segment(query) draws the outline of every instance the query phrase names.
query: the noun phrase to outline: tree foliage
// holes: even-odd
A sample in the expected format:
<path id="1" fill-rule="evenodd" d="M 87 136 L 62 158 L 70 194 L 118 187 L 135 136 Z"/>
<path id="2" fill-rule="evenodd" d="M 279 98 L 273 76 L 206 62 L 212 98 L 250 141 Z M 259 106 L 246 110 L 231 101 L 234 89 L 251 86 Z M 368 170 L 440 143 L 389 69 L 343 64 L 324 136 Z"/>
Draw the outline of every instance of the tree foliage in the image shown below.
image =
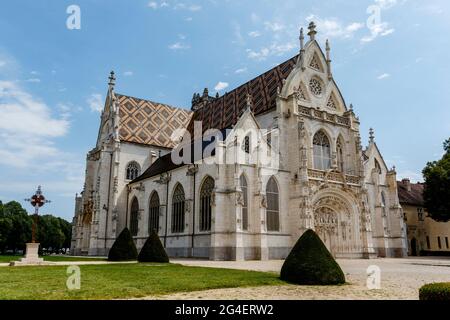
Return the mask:
<path id="1" fill-rule="evenodd" d="M 0 253 L 3 254 L 8 250 L 15 253 L 19 250 L 24 250 L 26 243 L 30 242 L 32 237 L 32 230 L 33 216 L 28 214 L 24 208 L 17 202 L 14 201 L 4 204 L 0 201 Z M 41 244 L 40 249 L 49 252 L 58 252 L 63 249 L 69 248 L 71 239 L 71 224 L 63 219 L 55 217 L 51 215 L 38 216 L 37 241 Z"/>
<path id="2" fill-rule="evenodd" d="M 283 280 L 293 283 L 303 285 L 336 285 L 345 283 L 345 276 L 342 270 L 317 234 L 312 230 L 307 230 L 300 238 L 286 259 L 282 267 L 280 277 Z"/>
<path id="3" fill-rule="evenodd" d="M 450 138 L 444 142 L 444 147 L 445 153 L 441 159 L 433 162 L 429 162 L 422 172 L 425 180 L 424 195 L 423 193 L 424 200 L 424 204 L 431 218 L 439 222 L 446 222 L 450 220 Z"/>
<path id="4" fill-rule="evenodd" d="M 124 228 L 124 230 L 120 234 L 109 251 L 108 258 L 109 261 L 126 261 L 137 260 L 138 254 L 134 241 L 130 232 L 128 228 Z"/>
<path id="5" fill-rule="evenodd" d="M 169 258 L 164 248 L 156 231 L 152 231 L 151 235 L 149 237 L 146 241 L 139 254 L 138 259 L 139 262 L 148 262 L 165 263 L 169 263 Z"/>

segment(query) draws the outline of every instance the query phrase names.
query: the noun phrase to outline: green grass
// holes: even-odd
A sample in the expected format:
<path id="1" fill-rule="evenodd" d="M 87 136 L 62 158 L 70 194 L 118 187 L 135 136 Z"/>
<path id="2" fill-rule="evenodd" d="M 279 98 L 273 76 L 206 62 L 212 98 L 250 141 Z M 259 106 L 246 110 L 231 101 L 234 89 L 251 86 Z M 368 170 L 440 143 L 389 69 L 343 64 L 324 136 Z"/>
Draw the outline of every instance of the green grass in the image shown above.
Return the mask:
<path id="1" fill-rule="evenodd" d="M 56 262 L 63 262 L 82 261 L 104 261 L 107 259 L 105 258 L 99 258 L 83 257 L 79 257 L 67 256 L 60 255 L 56 256 L 45 256 L 43 257 L 45 261 Z M 25 256 L 19 255 L 0 255 L 0 263 L 8 263 L 12 261 L 17 261 L 24 257 Z"/>
<path id="2" fill-rule="evenodd" d="M 149 296 L 210 289 L 286 284 L 278 278 L 278 274 L 271 273 L 225 269 L 190 267 L 173 264 L 130 264 L 86 265 L 81 267 L 81 290 L 68 291 L 66 284 L 68 277 L 66 273 L 67 267 L 61 266 L 29 267 L 0 267 L 0 299 L 20 299 L 29 300 L 42 299 L 46 300 L 65 299 L 117 299 Z"/>

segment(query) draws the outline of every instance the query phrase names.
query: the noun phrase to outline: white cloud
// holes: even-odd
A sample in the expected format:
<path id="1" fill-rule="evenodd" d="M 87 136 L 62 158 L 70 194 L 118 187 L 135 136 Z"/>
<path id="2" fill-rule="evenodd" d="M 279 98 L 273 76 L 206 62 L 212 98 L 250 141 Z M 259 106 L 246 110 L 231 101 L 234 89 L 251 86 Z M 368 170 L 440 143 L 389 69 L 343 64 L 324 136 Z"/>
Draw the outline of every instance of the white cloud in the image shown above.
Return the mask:
<path id="1" fill-rule="evenodd" d="M 218 82 L 214 89 L 217 91 L 221 91 L 229 87 L 229 83 L 225 82 Z"/>
<path id="2" fill-rule="evenodd" d="M 363 37 L 360 42 L 367 43 L 374 41 L 377 37 L 381 36 L 382 37 L 389 35 L 395 32 L 395 28 L 390 28 L 388 23 L 386 22 L 382 22 L 384 23 L 375 24 L 369 27 L 371 34 Z"/>
<path id="3" fill-rule="evenodd" d="M 252 31 L 248 33 L 249 36 L 254 38 L 257 37 L 261 36 L 261 33 L 258 31 Z"/>
<path id="4" fill-rule="evenodd" d="M 38 78 L 30 78 L 24 81 L 27 81 L 25 82 L 34 83 L 39 83 L 42 81 Z"/>
<path id="5" fill-rule="evenodd" d="M 158 9 L 159 6 L 157 2 L 152 1 L 150 2 L 149 2 L 147 6 L 153 9 Z"/>
<path id="6" fill-rule="evenodd" d="M 285 26 L 283 24 L 276 22 L 265 22 L 264 24 L 267 30 L 269 30 L 273 32 L 277 32 L 281 31 L 285 29 Z"/>
<path id="7" fill-rule="evenodd" d="M 234 21 L 233 23 L 232 21 L 232 25 L 234 32 L 234 37 L 235 39 L 231 42 L 240 45 L 244 45 L 245 43 L 244 37 L 243 37 L 241 32 L 241 28 L 240 24 Z"/>
<path id="8" fill-rule="evenodd" d="M 176 43 L 169 45 L 168 49 L 169 48 L 171 50 L 183 50 L 190 49 L 190 45 L 179 42 L 176 42 Z"/>
<path id="9" fill-rule="evenodd" d="M 389 78 L 391 75 L 388 73 L 384 73 L 380 75 L 376 78 L 379 80 L 381 80 Z"/>
<path id="10" fill-rule="evenodd" d="M 270 56 L 280 56 L 287 52 L 289 52 L 297 48 L 297 44 L 294 42 L 288 42 L 286 43 L 273 43 L 271 46 L 262 48 L 261 49 L 257 51 L 250 49 L 246 50 L 248 58 L 258 61 L 262 61 L 267 59 Z"/>
<path id="11" fill-rule="evenodd" d="M 104 103 L 103 98 L 101 94 L 93 93 L 87 100 L 87 102 L 92 112 L 101 112 L 103 111 Z"/>
<path id="12" fill-rule="evenodd" d="M 317 26 L 317 30 L 320 32 L 319 35 L 328 38 L 336 38 L 345 39 L 352 38 L 357 31 L 364 28 L 364 24 L 357 22 L 353 22 L 346 24 L 335 18 L 321 18 L 315 15 L 310 15 L 305 19 L 308 21 L 314 21 Z"/>
<path id="13" fill-rule="evenodd" d="M 394 7 L 399 2 L 396 0 L 375 0 L 375 4 L 379 6 L 382 9 L 388 9 Z"/>
<path id="14" fill-rule="evenodd" d="M 126 71 L 122 74 L 125 76 L 133 76 L 134 75 L 133 71 Z"/>
<path id="15" fill-rule="evenodd" d="M 189 22 L 193 21 L 193 18 L 192 17 L 188 17 L 184 20 L 187 22 Z"/>
<path id="16" fill-rule="evenodd" d="M 245 67 L 246 68 L 242 68 L 235 70 L 236 75 L 237 74 L 239 74 L 247 72 L 247 68 Z"/>

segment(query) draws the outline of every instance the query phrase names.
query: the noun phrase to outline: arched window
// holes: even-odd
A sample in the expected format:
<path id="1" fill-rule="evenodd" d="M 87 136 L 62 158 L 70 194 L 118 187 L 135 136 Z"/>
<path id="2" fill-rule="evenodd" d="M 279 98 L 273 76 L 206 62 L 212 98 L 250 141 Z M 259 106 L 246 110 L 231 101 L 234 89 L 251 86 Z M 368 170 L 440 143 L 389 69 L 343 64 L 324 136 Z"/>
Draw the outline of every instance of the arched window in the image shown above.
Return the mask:
<path id="1" fill-rule="evenodd" d="M 184 232 L 185 220 L 185 195 L 183 187 L 179 183 L 174 190 L 172 201 L 172 233 L 180 233 Z"/>
<path id="2" fill-rule="evenodd" d="M 133 180 L 137 178 L 140 174 L 140 168 L 139 164 L 133 161 L 128 164 L 126 168 L 126 179 L 129 180 Z"/>
<path id="3" fill-rule="evenodd" d="M 341 139 L 338 139 L 337 144 L 337 160 L 338 170 L 343 173 L 344 173 L 344 157 L 343 148 L 343 144 Z"/>
<path id="4" fill-rule="evenodd" d="M 379 174 L 383 173 L 382 172 L 381 167 L 379 163 L 376 159 L 374 159 L 376 172 Z"/>
<path id="5" fill-rule="evenodd" d="M 139 205 L 138 201 L 136 197 L 134 197 L 131 207 L 130 224 L 130 231 L 133 237 L 138 235 L 138 230 L 139 210 Z"/>
<path id="6" fill-rule="evenodd" d="M 212 211 L 211 204 L 211 199 L 213 191 L 215 184 L 214 179 L 207 177 L 203 183 L 200 192 L 200 231 L 211 231 L 211 215 Z"/>
<path id="7" fill-rule="evenodd" d="M 149 235 L 154 230 L 157 234 L 159 230 L 160 203 L 160 202 L 158 194 L 155 190 L 151 196 L 149 206 L 149 222 L 148 227 Z"/>
<path id="8" fill-rule="evenodd" d="M 245 153 L 249 154 L 250 152 L 250 136 L 248 135 L 244 138 L 243 145 L 243 149 Z"/>
<path id="9" fill-rule="evenodd" d="M 248 230 L 248 188 L 247 181 L 244 175 L 241 175 L 240 180 L 240 187 L 242 191 L 243 198 L 242 209 L 242 229 L 244 230 Z"/>
<path id="10" fill-rule="evenodd" d="M 381 204 L 382 216 L 382 220 L 384 232 L 385 235 L 388 235 L 389 231 L 389 226 L 387 214 L 388 210 L 387 211 L 386 198 L 384 192 L 382 192 L 381 195 Z"/>
<path id="11" fill-rule="evenodd" d="M 268 182 L 266 187 L 267 207 L 266 213 L 267 225 L 267 231 L 279 231 L 279 195 L 278 186 L 273 176 Z"/>
<path id="12" fill-rule="evenodd" d="M 314 165 L 315 169 L 322 170 L 326 170 L 331 168 L 331 160 L 330 143 L 328 138 L 323 131 L 320 131 L 315 134 L 313 142 Z"/>

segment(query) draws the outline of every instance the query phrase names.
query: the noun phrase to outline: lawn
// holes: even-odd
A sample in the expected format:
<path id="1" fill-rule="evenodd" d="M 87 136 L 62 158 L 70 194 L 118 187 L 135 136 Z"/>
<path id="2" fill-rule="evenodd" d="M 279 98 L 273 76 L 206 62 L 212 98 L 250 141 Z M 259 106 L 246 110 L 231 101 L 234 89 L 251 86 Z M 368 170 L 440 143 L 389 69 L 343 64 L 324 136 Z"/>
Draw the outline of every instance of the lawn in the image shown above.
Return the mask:
<path id="1" fill-rule="evenodd" d="M 81 265 L 81 289 L 69 291 L 66 286 L 68 276 L 66 272 L 67 267 L 61 266 L 25 267 L 0 267 L 0 299 L 23 299 L 28 300 L 43 299 L 47 300 L 64 299 L 112 299 L 133 298 L 174 293 L 221 288 L 286 284 L 279 279 L 277 274 L 273 273 L 198 267 L 189 267 L 176 264 L 136 264 Z"/>
<path id="2" fill-rule="evenodd" d="M 45 256 L 43 257 L 45 261 L 56 262 L 62 262 L 81 261 L 104 261 L 107 259 L 105 258 L 101 258 L 81 257 L 77 257 L 69 256 L 60 255 L 56 256 Z M 25 256 L 19 255 L 0 255 L 0 263 L 8 263 L 12 261 L 17 261 L 24 257 Z"/>

